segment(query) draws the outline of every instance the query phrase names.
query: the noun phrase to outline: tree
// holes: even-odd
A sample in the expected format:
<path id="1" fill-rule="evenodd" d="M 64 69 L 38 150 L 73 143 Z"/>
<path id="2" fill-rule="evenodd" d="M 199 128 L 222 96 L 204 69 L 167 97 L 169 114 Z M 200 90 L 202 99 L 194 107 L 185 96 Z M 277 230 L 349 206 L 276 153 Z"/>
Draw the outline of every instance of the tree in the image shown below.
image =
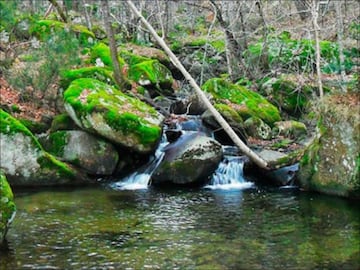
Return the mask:
<path id="1" fill-rule="evenodd" d="M 122 89 L 124 85 L 124 81 L 121 74 L 116 43 L 113 31 L 110 20 L 110 12 L 108 0 L 101 0 L 103 13 L 103 18 L 107 35 L 109 40 L 109 44 L 112 62 L 113 64 L 114 78 L 116 83 L 121 90 L 123 90 Z"/>

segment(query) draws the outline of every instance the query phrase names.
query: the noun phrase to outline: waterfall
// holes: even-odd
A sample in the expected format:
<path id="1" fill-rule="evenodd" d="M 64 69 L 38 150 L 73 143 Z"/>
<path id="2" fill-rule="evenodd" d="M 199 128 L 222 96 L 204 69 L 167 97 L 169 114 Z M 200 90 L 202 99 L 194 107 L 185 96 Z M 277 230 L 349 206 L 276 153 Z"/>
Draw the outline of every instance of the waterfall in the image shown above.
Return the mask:
<path id="1" fill-rule="evenodd" d="M 163 139 L 156 151 L 153 159 L 148 163 L 137 171 L 124 178 L 120 181 L 111 184 L 111 188 L 118 190 L 128 190 L 147 189 L 151 176 L 162 160 L 164 153 L 163 149 L 168 143 L 166 139 Z"/>
<path id="2" fill-rule="evenodd" d="M 243 174 L 243 170 L 244 162 L 242 158 L 238 156 L 225 156 L 224 160 L 220 163 L 218 168 L 213 175 L 209 185 L 206 185 L 205 188 L 214 189 L 245 189 L 253 186 L 253 182 L 248 182 L 244 179 Z"/>

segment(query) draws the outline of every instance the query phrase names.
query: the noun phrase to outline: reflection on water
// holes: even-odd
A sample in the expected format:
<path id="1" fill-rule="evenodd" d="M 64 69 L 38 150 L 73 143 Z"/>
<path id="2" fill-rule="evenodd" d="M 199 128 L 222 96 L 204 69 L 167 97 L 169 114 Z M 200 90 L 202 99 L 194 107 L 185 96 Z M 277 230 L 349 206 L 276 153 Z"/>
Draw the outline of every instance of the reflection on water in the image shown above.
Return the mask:
<path id="1" fill-rule="evenodd" d="M 293 190 L 266 190 L 255 188 L 247 190 L 162 190 L 150 188 L 146 190 L 122 191 L 97 188 L 91 189 L 15 193 L 18 210 L 17 217 L 8 235 L 8 252 L 2 247 L 1 251 L 0 269 L 358 269 L 360 265 L 359 251 L 360 241 L 360 210 L 356 203 L 330 197 L 299 193 Z"/>

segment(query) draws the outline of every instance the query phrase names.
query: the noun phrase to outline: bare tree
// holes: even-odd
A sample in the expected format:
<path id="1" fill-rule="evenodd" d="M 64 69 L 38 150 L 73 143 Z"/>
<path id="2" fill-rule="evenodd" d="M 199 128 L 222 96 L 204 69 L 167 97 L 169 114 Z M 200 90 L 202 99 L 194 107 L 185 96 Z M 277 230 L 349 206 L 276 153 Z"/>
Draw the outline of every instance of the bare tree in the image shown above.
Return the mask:
<path id="1" fill-rule="evenodd" d="M 56 0 L 49 0 L 50 3 L 55 7 L 61 18 L 64 22 L 67 22 L 67 18 L 63 10 L 57 2 Z"/>
<path id="2" fill-rule="evenodd" d="M 336 21 L 337 31 L 337 39 L 339 50 L 339 58 L 341 81 L 345 83 L 346 78 L 345 69 L 344 61 L 345 62 L 344 52 L 343 39 L 343 33 L 344 29 L 343 27 L 342 8 L 342 2 L 340 1 L 336 1 L 335 4 L 337 23 Z M 344 87 L 342 87 L 344 92 Z"/>
<path id="3" fill-rule="evenodd" d="M 318 7 L 319 7 L 316 0 L 312 0 L 311 5 L 311 10 L 313 27 L 315 38 L 315 42 L 316 64 L 316 68 L 318 80 L 318 84 L 320 96 L 320 99 L 324 98 L 323 97 L 323 89 L 321 73 L 321 68 L 320 64 L 321 60 L 320 49 L 319 32 L 320 28 L 318 24 Z"/>
<path id="4" fill-rule="evenodd" d="M 123 86 L 124 82 L 120 70 L 120 64 L 119 62 L 117 49 L 116 42 L 115 40 L 113 31 L 110 20 L 110 12 L 108 0 L 102 0 L 103 17 L 106 31 L 109 41 L 110 52 L 113 65 L 114 77 L 116 83 L 121 90 Z"/>

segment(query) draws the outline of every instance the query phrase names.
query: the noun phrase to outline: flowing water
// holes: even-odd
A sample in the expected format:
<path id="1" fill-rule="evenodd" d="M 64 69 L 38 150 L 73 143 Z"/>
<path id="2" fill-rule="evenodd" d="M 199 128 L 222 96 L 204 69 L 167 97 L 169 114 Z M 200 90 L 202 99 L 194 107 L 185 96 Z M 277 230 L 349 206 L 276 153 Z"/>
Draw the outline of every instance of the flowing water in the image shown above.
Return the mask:
<path id="1" fill-rule="evenodd" d="M 359 251 L 360 241 L 360 209 L 355 202 L 348 201 L 337 198 L 301 192 L 295 189 L 271 189 L 254 185 L 250 188 L 225 190 L 201 188 L 197 189 L 160 189 L 151 187 L 140 190 L 116 190 L 108 186 L 94 188 L 54 190 L 20 191 L 15 192 L 18 213 L 8 235 L 7 247 L 2 247 L 0 251 L 0 269 L 192 269 L 327 269 L 360 269 Z"/>

